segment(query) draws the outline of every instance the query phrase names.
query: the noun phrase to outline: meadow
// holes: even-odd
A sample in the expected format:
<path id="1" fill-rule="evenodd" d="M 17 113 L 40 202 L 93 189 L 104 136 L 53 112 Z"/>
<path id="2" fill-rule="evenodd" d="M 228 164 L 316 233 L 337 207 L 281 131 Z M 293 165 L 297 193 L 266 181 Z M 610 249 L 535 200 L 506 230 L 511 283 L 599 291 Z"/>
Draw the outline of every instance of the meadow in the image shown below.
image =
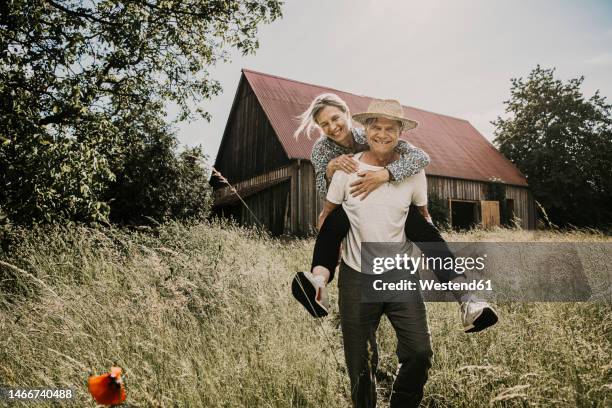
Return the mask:
<path id="1" fill-rule="evenodd" d="M 308 269 L 314 240 L 274 239 L 254 229 L 243 229 L 220 221 L 189 224 L 167 224 L 150 230 L 96 229 L 81 227 L 48 227 L 19 232 L 11 250 L 0 255 L 0 383 L 31 387 L 37 386 L 70 387 L 77 391 L 74 406 L 96 406 L 87 391 L 87 378 L 117 365 L 123 367 L 129 407 L 345 407 L 350 406 L 337 309 L 337 287 L 331 285 L 332 314 L 324 320 L 313 320 L 290 295 L 290 281 L 295 271 Z M 564 303 L 497 303 L 500 321 L 492 330 L 466 336 L 461 329 L 458 305 L 451 303 L 427 303 L 434 352 L 434 359 L 422 406 L 430 407 L 609 407 L 612 403 L 612 304 L 604 302 Z M 465 233 L 445 232 L 448 241 L 612 241 L 610 237 L 593 231 L 539 232 L 500 229 L 492 231 L 477 230 Z M 378 376 L 379 406 L 386 406 L 396 367 L 395 337 L 388 321 L 384 319 L 379 330 L 380 364 Z M 25 402 L 10 406 L 34 406 Z"/>

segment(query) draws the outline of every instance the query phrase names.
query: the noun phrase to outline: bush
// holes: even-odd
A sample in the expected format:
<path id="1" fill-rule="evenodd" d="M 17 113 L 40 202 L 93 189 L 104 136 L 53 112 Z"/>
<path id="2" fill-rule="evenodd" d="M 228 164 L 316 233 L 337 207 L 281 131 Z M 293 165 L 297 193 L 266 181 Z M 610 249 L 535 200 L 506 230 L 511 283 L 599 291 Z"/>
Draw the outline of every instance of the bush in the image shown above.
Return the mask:
<path id="1" fill-rule="evenodd" d="M 440 229 L 447 229 L 449 226 L 449 210 L 447 200 L 440 197 L 434 193 L 429 195 L 428 200 L 428 210 L 436 227 Z"/>
<path id="2" fill-rule="evenodd" d="M 147 223 L 152 219 L 160 223 L 171 219 L 182 220 L 193 218 L 203 218 L 207 216 L 212 203 L 212 194 L 208 181 L 209 175 L 201 165 L 205 158 L 201 147 L 188 148 L 178 155 L 175 154 L 176 139 L 166 134 L 159 134 L 146 144 L 138 143 L 129 147 L 116 180 L 107 191 L 107 199 L 111 206 L 110 221 L 124 224 Z"/>

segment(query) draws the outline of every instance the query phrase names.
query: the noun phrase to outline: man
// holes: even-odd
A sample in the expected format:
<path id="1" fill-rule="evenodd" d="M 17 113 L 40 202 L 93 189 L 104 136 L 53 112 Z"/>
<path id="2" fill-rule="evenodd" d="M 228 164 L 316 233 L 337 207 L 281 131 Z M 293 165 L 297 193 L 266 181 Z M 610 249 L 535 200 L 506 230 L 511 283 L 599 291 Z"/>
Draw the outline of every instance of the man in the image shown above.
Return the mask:
<path id="1" fill-rule="evenodd" d="M 348 174 L 353 173 L 358 175 L 351 184 L 351 194 L 356 197 L 366 198 L 368 194 L 391 180 L 398 182 L 416 174 L 430 162 L 425 152 L 415 147 L 406 149 L 406 142 L 400 150 L 401 142 L 397 144 L 395 150 L 402 153 L 397 160 L 377 171 L 356 172 L 358 163 L 352 158 L 353 154 L 368 149 L 366 136 L 363 130 L 351 127 L 348 105 L 335 94 L 322 94 L 315 98 L 308 109 L 302 115 L 302 123 L 296 134 L 304 127 L 319 126 L 324 134 L 314 145 L 311 158 L 315 171 L 318 190 L 324 197 L 327 193 L 327 187 L 334 173 L 339 171 Z M 326 217 L 324 223 L 319 225 L 319 232 L 315 244 L 310 272 L 298 272 L 292 283 L 292 293 L 313 317 L 325 317 L 328 313 L 327 286 L 334 276 L 341 243 L 349 233 L 351 223 L 343 207 L 339 206 Z M 425 206 L 418 209 L 413 206 L 406 219 L 405 230 L 407 239 L 415 243 L 429 258 L 440 259 L 452 258 L 453 255 L 444 239 L 433 224 Z M 452 290 L 452 294 L 460 305 L 462 323 L 465 332 L 474 333 L 485 329 L 496 323 L 497 319 L 496 313 L 488 303 L 474 298 L 467 292 Z M 452 268 L 443 267 L 441 263 L 435 263 L 432 271 L 440 282 L 444 283 L 461 278 Z M 418 124 L 412 120 L 403 130 L 413 129 Z"/>
<path id="2" fill-rule="evenodd" d="M 333 176 L 319 221 L 320 226 L 326 216 L 339 205 L 343 205 L 352 225 L 343 250 L 339 281 L 339 303 L 345 355 L 351 386 L 351 397 L 356 407 L 374 407 L 376 403 L 375 377 L 377 362 L 376 330 L 383 314 L 387 315 L 398 337 L 397 353 L 400 366 L 391 397 L 391 407 L 417 407 L 421 401 L 431 362 L 432 352 L 424 302 L 394 302 L 362 303 L 361 298 L 361 242 L 406 242 L 404 227 L 410 204 L 414 202 L 427 218 L 427 190 L 425 174 L 421 172 L 398 183 L 387 183 L 375 190 L 364 200 L 354 197 L 350 193 L 350 185 L 358 175 L 336 172 Z M 372 101 L 367 112 L 354 115 L 353 119 L 365 125 L 370 150 L 356 155 L 360 171 L 375 171 L 397 159 L 395 150 L 402 128 L 414 128 L 417 123 L 404 117 L 401 106 L 397 101 Z"/>

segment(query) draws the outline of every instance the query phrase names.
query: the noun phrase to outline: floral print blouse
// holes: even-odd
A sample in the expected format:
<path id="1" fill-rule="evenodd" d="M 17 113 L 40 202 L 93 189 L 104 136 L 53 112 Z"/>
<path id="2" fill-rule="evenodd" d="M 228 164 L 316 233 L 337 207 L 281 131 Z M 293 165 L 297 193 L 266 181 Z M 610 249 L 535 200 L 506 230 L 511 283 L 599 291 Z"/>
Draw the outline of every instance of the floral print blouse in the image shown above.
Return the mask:
<path id="1" fill-rule="evenodd" d="M 325 175 L 328 163 L 333 159 L 343 154 L 352 154 L 369 149 L 364 129 L 355 128 L 351 129 L 355 143 L 353 150 L 340 145 L 323 134 L 314 144 L 311 155 L 311 161 L 314 167 L 316 182 L 316 187 L 319 193 L 324 197 L 327 193 L 327 182 Z M 400 154 L 400 158 L 387 166 L 386 167 L 390 174 L 392 181 L 400 181 L 416 174 L 427 166 L 430 162 L 430 158 L 423 150 L 412 145 L 405 141 L 400 139 L 400 140 L 395 150 Z"/>

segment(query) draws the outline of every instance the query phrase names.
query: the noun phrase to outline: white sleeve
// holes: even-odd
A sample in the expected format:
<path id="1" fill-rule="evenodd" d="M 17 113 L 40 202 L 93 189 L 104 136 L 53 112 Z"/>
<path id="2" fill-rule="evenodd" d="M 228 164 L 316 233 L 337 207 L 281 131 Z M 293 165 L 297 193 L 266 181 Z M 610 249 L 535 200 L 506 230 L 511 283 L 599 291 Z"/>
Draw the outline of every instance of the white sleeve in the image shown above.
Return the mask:
<path id="1" fill-rule="evenodd" d="M 346 183 L 348 175 L 342 171 L 336 171 L 333 176 L 329 186 L 326 198 L 329 202 L 336 204 L 340 204 L 344 201 L 345 197 Z"/>
<path id="2" fill-rule="evenodd" d="M 424 170 L 422 170 L 415 175 L 415 187 L 413 191 L 412 204 L 419 206 L 427 206 L 427 181 L 426 176 Z"/>

